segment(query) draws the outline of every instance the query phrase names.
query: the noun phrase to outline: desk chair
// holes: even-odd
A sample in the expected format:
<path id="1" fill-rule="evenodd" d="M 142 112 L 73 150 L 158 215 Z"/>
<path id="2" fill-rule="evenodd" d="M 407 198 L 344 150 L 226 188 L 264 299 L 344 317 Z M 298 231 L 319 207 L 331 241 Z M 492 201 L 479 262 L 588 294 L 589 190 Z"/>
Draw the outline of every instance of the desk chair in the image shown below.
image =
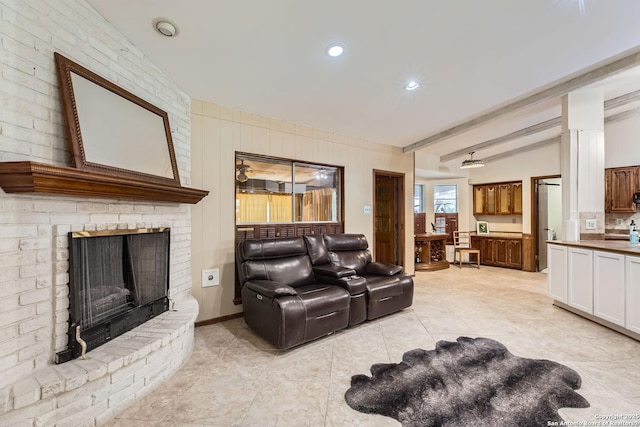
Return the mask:
<path id="1" fill-rule="evenodd" d="M 476 254 L 477 268 L 481 267 L 480 266 L 480 249 L 472 248 L 471 245 L 471 241 L 470 232 L 466 231 L 453 231 L 454 245 L 454 263 L 455 265 L 457 255 L 459 258 L 459 267 L 461 268 L 462 264 L 462 260 L 463 254 Z"/>

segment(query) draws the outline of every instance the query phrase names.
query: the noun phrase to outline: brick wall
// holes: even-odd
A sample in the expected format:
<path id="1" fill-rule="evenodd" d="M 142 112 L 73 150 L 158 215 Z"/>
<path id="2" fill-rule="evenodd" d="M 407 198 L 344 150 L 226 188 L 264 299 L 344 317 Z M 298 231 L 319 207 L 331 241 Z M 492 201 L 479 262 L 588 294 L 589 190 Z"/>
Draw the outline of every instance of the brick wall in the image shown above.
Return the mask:
<path id="1" fill-rule="evenodd" d="M 53 53 L 57 51 L 166 111 L 169 116 L 182 185 L 190 185 L 190 99 L 122 35 L 83 0 L 0 0 L 0 161 L 29 160 L 71 167 L 71 159 L 58 92 Z M 191 218 L 189 205 L 121 202 L 116 200 L 27 195 L 12 196 L 0 191 L 0 355 L 0 389 L 20 379 L 32 376 L 34 372 L 50 364 L 54 354 L 64 346 L 68 303 L 68 257 L 66 232 L 78 230 L 171 226 L 171 294 L 177 301 L 190 295 L 191 283 L 190 262 Z"/>

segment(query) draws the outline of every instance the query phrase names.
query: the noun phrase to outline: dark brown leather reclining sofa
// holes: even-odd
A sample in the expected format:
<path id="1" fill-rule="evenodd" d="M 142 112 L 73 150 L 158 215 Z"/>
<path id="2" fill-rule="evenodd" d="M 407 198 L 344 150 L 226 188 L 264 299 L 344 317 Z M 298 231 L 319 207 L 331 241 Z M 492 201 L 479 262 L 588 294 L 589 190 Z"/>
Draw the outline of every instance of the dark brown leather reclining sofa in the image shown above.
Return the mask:
<path id="1" fill-rule="evenodd" d="M 413 279 L 404 274 L 401 266 L 373 262 L 365 236 L 358 234 L 330 235 L 247 240 L 238 243 L 236 253 L 236 264 L 241 285 L 244 316 L 247 325 L 259 335 L 278 348 L 287 349 L 353 325 L 398 311 L 411 305 L 413 296 Z"/>

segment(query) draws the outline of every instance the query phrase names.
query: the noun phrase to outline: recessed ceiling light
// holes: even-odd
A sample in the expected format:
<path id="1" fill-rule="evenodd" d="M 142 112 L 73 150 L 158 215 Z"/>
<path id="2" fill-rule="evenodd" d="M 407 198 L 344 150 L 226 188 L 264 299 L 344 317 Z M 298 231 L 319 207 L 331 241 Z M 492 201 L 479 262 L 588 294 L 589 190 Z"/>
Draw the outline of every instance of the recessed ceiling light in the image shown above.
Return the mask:
<path id="1" fill-rule="evenodd" d="M 344 50 L 343 46 L 336 44 L 332 45 L 330 45 L 327 50 L 327 54 L 332 57 L 337 57 L 341 55 L 344 51 Z"/>
<path id="2" fill-rule="evenodd" d="M 154 26 L 157 31 L 161 34 L 168 37 L 174 37 L 178 32 L 176 25 L 169 21 L 161 18 L 156 18 Z"/>
<path id="3" fill-rule="evenodd" d="M 419 83 L 416 81 L 411 81 L 407 83 L 404 88 L 409 91 L 411 91 L 416 89 L 419 87 Z"/>

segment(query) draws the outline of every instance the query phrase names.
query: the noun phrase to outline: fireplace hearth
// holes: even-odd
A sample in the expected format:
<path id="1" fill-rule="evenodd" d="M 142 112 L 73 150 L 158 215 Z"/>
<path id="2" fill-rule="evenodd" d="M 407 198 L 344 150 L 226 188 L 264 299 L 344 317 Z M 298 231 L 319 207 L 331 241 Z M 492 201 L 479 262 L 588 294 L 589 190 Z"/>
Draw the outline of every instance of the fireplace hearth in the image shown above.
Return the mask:
<path id="1" fill-rule="evenodd" d="M 68 343 L 66 349 L 56 354 L 55 362 L 59 364 L 80 357 L 85 357 L 85 353 L 136 327 L 168 310 L 170 228 L 147 229 L 69 232 L 69 316 Z"/>

